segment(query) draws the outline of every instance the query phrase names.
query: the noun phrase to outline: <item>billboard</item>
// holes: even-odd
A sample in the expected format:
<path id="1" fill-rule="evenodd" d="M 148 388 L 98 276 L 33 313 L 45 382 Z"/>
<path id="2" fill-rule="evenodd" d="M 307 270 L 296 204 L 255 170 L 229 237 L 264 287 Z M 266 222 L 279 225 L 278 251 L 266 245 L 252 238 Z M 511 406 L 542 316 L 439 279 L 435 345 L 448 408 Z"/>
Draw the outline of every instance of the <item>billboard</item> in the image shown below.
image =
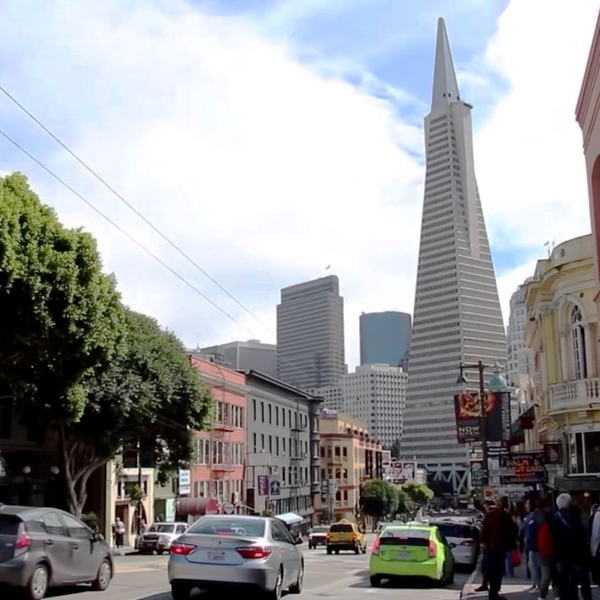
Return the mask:
<path id="1" fill-rule="evenodd" d="M 454 396 L 457 433 L 458 443 L 466 443 L 480 441 L 480 426 L 481 406 L 479 393 L 465 392 Z M 485 392 L 486 429 L 487 442 L 500 442 L 507 441 L 510 436 L 510 392 Z"/>
<path id="2" fill-rule="evenodd" d="M 258 496 L 268 496 L 270 487 L 269 484 L 269 476 L 265 475 L 259 475 L 257 478 Z"/>
<path id="3" fill-rule="evenodd" d="M 546 480 L 545 459 L 544 453 L 515 453 L 500 457 L 501 482 L 505 485 L 520 484 L 529 484 L 544 483 Z"/>

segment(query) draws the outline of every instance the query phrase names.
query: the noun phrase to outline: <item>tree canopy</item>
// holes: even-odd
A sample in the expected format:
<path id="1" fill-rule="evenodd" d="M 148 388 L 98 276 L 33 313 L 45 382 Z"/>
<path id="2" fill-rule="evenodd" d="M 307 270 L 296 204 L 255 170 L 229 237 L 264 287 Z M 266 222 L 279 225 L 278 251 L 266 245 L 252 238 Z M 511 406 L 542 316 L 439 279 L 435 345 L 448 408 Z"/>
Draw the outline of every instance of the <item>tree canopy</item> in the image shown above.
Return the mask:
<path id="1" fill-rule="evenodd" d="M 84 231 L 64 228 L 52 209 L 44 205 L 30 188 L 26 177 L 19 172 L 0 179 L 0 322 L 0 378 L 9 384 L 23 409 L 25 403 L 31 401 L 37 417 L 43 420 L 49 418 L 77 419 L 83 411 L 82 397 L 68 392 L 88 370 L 105 367 L 118 352 L 123 333 L 124 318 L 114 277 L 104 273 L 94 237 Z"/>
<path id="2" fill-rule="evenodd" d="M 412 504 L 418 507 L 423 506 L 433 499 L 434 495 L 433 491 L 426 485 L 413 482 L 408 482 L 402 486 L 402 490 L 410 500 Z"/>
<path id="3" fill-rule="evenodd" d="M 365 482 L 361 487 L 360 502 L 361 511 L 365 514 L 373 517 L 379 519 L 396 513 L 398 506 L 398 493 L 395 487 L 388 482 L 380 479 L 374 479 Z"/>

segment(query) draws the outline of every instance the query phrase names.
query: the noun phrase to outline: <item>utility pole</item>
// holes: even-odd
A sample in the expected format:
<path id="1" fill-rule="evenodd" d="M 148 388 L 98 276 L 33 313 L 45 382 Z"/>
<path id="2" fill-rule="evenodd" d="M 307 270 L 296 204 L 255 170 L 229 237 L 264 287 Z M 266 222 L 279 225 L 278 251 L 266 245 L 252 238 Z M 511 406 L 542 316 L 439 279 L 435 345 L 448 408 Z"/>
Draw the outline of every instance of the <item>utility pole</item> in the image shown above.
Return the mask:
<path id="1" fill-rule="evenodd" d="M 142 471 L 141 448 L 141 440 L 138 438 L 137 451 L 138 475 L 138 484 L 140 492 L 140 496 L 138 500 L 138 505 L 137 509 L 138 515 L 136 526 L 137 536 L 141 535 L 142 511 L 142 496 L 143 492 L 142 481 Z"/>

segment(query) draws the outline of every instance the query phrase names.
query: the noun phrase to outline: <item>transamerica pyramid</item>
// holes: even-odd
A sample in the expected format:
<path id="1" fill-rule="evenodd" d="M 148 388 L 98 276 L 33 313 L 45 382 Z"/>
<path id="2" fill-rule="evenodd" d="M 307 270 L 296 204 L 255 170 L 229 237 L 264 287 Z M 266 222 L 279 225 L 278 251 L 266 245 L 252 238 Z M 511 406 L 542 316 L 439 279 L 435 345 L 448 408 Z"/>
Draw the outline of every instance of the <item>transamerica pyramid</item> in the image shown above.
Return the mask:
<path id="1" fill-rule="evenodd" d="M 407 394 L 401 443 L 403 459 L 415 459 L 437 478 L 451 482 L 456 492 L 468 492 L 468 447 L 457 443 L 453 396 L 461 389 L 457 383 L 460 361 L 475 363 L 480 360 L 492 366 L 497 360 L 503 367 L 506 362 L 506 338 L 490 249 L 475 175 L 471 117 L 472 106 L 461 99 L 444 22 L 439 18 L 431 111 L 425 118 L 425 143 L 426 173 L 412 335 L 409 354 Z M 467 372 L 470 382 L 477 386 L 478 372 Z"/>

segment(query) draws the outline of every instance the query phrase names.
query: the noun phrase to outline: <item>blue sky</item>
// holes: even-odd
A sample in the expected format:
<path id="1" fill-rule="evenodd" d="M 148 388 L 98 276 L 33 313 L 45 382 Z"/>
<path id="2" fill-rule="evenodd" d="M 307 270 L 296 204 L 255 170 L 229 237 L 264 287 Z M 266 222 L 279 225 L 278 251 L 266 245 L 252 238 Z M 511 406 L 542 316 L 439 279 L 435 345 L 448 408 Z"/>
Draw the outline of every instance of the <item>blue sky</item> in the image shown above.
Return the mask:
<path id="1" fill-rule="evenodd" d="M 1 138 L 0 171 L 26 171 L 37 191 L 69 225 L 86 227 L 98 237 L 107 268 L 117 273 L 126 303 L 155 316 L 193 346 L 255 337 L 274 342 L 275 310 L 281 287 L 321 275 L 328 263 L 340 278 L 345 301 L 348 363 L 352 366 L 358 357 L 358 315 L 364 311 L 398 309 L 412 312 L 423 181 L 423 119 L 429 108 L 437 18 L 445 17 L 462 96 L 473 105 L 475 161 L 504 311 L 514 287 L 531 273 L 547 239 L 559 241 L 589 231 L 585 172 L 574 111 L 600 0 L 580 0 L 566 12 L 559 0 L 430 0 L 418 3 L 381 0 L 155 0 L 133 3 L 68 0 L 5 0 L 0 28 L 0 82 L 249 309 L 261 322 L 252 318 L 156 236 L 4 97 L 0 97 L 0 127 L 229 313 L 237 323 L 214 309 L 123 237 Z"/>

